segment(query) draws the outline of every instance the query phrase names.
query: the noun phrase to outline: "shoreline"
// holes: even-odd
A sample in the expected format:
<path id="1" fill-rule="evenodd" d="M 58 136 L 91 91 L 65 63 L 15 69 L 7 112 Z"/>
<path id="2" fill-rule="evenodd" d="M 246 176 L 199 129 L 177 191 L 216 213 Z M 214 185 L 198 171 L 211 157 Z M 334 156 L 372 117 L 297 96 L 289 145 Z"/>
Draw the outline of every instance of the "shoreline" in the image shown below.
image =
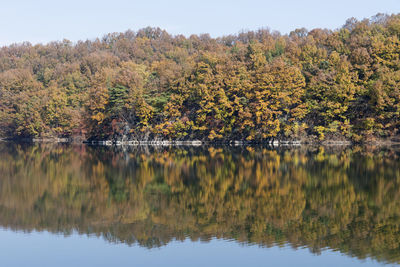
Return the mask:
<path id="1" fill-rule="evenodd" d="M 83 144 L 93 146 L 201 146 L 218 145 L 241 146 L 249 146 L 260 145 L 276 147 L 283 146 L 306 146 L 310 145 L 312 146 L 316 145 L 329 146 L 351 146 L 355 145 L 374 146 L 400 146 L 400 140 L 396 138 L 390 139 L 379 139 L 372 141 L 370 140 L 362 142 L 354 142 L 347 140 L 331 140 L 317 141 L 309 139 L 305 140 L 281 140 L 259 141 L 231 140 L 213 141 L 191 140 L 128 140 L 124 141 L 118 140 L 86 140 L 82 138 L 77 139 L 73 138 L 0 138 L 0 142 L 32 143 L 33 144 L 43 143 L 64 144 Z"/>

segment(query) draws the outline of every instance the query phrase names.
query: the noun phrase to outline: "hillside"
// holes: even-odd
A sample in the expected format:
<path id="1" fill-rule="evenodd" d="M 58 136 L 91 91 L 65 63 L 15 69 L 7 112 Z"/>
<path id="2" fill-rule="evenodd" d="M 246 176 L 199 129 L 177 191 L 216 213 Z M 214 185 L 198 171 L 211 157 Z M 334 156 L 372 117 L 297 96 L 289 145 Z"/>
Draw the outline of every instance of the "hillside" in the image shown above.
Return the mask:
<path id="1" fill-rule="evenodd" d="M 109 34 L 100 39 L 76 42 L 65 41 L 33 45 L 28 42 L 0 48 L 0 136 L 17 138 L 82 136 L 87 139 L 122 138 L 145 140 L 150 139 L 253 140 L 260 141 L 279 139 L 351 140 L 357 142 L 392 137 L 399 134 L 400 116 L 400 15 L 379 15 L 360 21 L 351 18 L 338 30 L 314 29 L 297 29 L 285 36 L 265 29 L 243 32 L 237 35 L 212 38 L 208 35 L 173 36 L 158 28 L 152 28 Z"/>

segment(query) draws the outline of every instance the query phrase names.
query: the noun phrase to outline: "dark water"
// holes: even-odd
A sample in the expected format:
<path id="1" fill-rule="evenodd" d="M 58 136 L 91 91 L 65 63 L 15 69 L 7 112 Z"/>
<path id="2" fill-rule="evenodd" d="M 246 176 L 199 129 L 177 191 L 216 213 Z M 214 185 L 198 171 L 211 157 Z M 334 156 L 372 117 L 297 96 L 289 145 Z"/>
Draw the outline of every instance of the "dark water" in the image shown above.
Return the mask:
<path id="1" fill-rule="evenodd" d="M 287 149 L 210 147 L 194 148 L 187 147 L 157 148 L 148 147 L 124 148 L 48 145 L 31 146 L 2 143 L 0 147 L 0 266 L 272 266 L 357 266 L 398 265 L 400 261 L 400 153 L 398 149 L 330 148 L 305 148 Z"/>

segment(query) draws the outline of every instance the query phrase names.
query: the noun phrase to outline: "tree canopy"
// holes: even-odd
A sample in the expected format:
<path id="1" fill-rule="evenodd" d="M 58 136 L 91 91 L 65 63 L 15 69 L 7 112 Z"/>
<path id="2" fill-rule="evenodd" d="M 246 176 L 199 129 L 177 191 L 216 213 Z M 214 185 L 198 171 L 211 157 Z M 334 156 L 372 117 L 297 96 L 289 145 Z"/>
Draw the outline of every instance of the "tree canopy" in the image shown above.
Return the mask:
<path id="1" fill-rule="evenodd" d="M 360 141 L 372 138 L 391 137 L 399 134 L 400 116 L 400 15 L 379 15 L 360 21 L 349 19 L 342 28 L 336 30 L 318 29 L 297 29 L 286 35 L 264 29 L 216 38 L 212 38 L 206 34 L 187 37 L 181 35 L 173 36 L 158 28 L 145 28 L 136 32 L 112 33 L 98 39 L 73 43 L 67 40 L 35 45 L 28 43 L 16 44 L 0 48 L 0 135 L 10 137 L 68 137 L 83 134 L 87 139 L 106 138 L 119 138 L 124 135 L 132 139 L 147 139 L 151 138 L 216 140 L 235 139 L 264 141 L 276 138 L 295 139 L 313 136 L 320 139 L 335 138 Z"/>

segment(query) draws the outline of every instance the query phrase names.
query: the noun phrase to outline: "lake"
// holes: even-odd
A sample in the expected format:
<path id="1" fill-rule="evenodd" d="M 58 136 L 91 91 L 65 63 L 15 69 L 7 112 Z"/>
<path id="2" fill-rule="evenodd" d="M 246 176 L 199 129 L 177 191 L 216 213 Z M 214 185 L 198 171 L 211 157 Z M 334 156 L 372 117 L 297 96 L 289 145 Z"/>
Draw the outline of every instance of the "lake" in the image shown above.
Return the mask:
<path id="1" fill-rule="evenodd" d="M 94 147 L 82 145 L 67 145 L 45 144 L 36 145 L 4 143 L 0 144 L 0 266 L 319 266 L 367 266 L 400 265 L 400 148 L 329 147 L 183 147 Z"/>

